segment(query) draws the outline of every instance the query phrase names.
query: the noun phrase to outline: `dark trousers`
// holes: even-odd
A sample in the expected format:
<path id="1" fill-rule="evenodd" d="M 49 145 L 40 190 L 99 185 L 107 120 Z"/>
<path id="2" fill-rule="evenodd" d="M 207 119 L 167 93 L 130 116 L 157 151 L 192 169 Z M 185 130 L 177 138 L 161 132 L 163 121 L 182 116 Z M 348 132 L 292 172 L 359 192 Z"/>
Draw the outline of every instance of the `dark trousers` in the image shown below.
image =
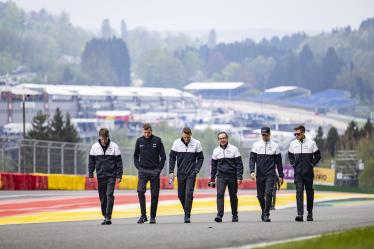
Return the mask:
<path id="1" fill-rule="evenodd" d="M 114 190 L 115 186 L 116 178 L 112 177 L 107 177 L 105 178 L 98 178 L 98 188 L 99 196 L 101 204 L 101 208 L 102 214 L 105 218 L 110 219 L 111 219 L 114 202 Z"/>
<path id="2" fill-rule="evenodd" d="M 272 207 L 274 208 L 276 204 L 276 198 L 277 186 L 275 183 L 275 187 L 274 185 L 272 193 L 272 198 L 271 207 Z"/>
<path id="3" fill-rule="evenodd" d="M 146 185 L 149 180 L 150 181 L 151 193 L 151 217 L 155 218 L 156 217 L 158 202 L 160 187 L 160 178 L 159 174 L 148 174 L 139 172 L 138 181 L 138 185 L 137 189 L 138 195 L 141 211 L 141 215 L 146 215 L 146 197 L 145 199 Z"/>
<path id="4" fill-rule="evenodd" d="M 237 217 L 238 213 L 237 209 L 238 207 L 238 200 L 237 195 L 238 187 L 237 180 L 236 178 L 232 178 L 218 177 L 216 181 L 217 189 L 217 208 L 218 212 L 217 215 L 221 217 L 223 217 L 224 211 L 224 205 L 225 191 L 227 186 L 228 188 L 229 193 L 232 215 Z"/>
<path id="5" fill-rule="evenodd" d="M 303 176 L 295 175 L 294 181 L 296 188 L 297 209 L 298 215 L 303 215 L 304 211 L 304 188 L 305 188 L 307 200 L 307 210 L 308 212 L 312 212 L 313 208 L 314 197 L 313 180 L 314 176 Z"/>
<path id="6" fill-rule="evenodd" d="M 183 207 L 186 216 L 190 217 L 191 213 L 192 206 L 193 200 L 193 196 L 196 178 L 196 174 L 189 176 L 178 176 L 177 181 L 178 179 L 178 197 Z"/>
<path id="7" fill-rule="evenodd" d="M 276 193 L 278 189 L 280 189 L 281 184 L 280 186 L 279 176 L 278 178 L 277 174 L 274 178 L 275 182 L 274 180 L 274 186 L 272 196 L 272 200 L 271 207 L 275 208 L 276 202 Z"/>
<path id="8" fill-rule="evenodd" d="M 256 179 L 257 193 L 257 197 L 259 201 L 261 208 L 263 214 L 269 216 L 270 214 L 270 209 L 272 201 L 272 197 L 273 193 L 274 185 L 275 180 L 273 176 L 268 176 L 266 177 L 259 177 Z"/>

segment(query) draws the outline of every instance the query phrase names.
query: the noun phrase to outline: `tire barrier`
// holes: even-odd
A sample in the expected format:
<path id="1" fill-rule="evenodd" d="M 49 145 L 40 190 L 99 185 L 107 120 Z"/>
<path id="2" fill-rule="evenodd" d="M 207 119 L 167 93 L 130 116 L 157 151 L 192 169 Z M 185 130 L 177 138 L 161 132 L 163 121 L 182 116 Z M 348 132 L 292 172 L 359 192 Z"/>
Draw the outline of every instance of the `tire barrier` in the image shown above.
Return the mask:
<path id="1" fill-rule="evenodd" d="M 248 179 L 244 179 L 246 180 L 243 180 L 241 184 L 240 184 L 238 188 L 241 189 L 256 189 L 256 181 Z"/>
<path id="2" fill-rule="evenodd" d="M 196 183 L 195 182 L 196 189 L 208 189 L 209 187 L 208 188 L 208 183 L 210 180 L 210 178 L 197 178 Z"/>
<path id="3" fill-rule="evenodd" d="M 48 188 L 48 177 L 46 176 L 35 175 L 31 174 L 13 173 L 0 173 L 0 189 L 3 190 L 47 190 Z"/>
<path id="4" fill-rule="evenodd" d="M 51 190 L 85 190 L 86 184 L 86 176 L 69 175 L 53 174 L 49 174 L 48 177 L 48 189 Z"/>
<path id="5" fill-rule="evenodd" d="M 122 180 L 119 184 L 119 189 L 134 190 L 138 189 L 137 188 L 138 181 L 138 177 L 136 176 L 128 175 L 130 176 L 124 176 L 123 175 Z M 147 185 L 147 188 L 149 188 L 149 182 Z"/>
<path id="6" fill-rule="evenodd" d="M 0 173 L 0 190 L 97 190 L 97 179 L 90 183 L 87 176 L 75 175 L 47 174 L 33 174 L 11 173 L 3 172 L 5 173 Z M 124 175 L 122 181 L 116 185 L 116 189 L 129 190 L 137 190 L 138 176 L 130 175 Z M 169 185 L 169 180 L 168 176 L 160 176 L 160 189 L 178 189 L 177 178 L 175 178 L 173 183 Z M 208 189 L 209 178 L 197 178 L 195 186 L 196 189 Z M 239 187 L 239 189 L 256 189 L 256 181 L 245 179 Z M 286 188 L 287 184 L 283 184 L 282 188 Z M 146 188 L 150 187 L 149 181 Z"/>

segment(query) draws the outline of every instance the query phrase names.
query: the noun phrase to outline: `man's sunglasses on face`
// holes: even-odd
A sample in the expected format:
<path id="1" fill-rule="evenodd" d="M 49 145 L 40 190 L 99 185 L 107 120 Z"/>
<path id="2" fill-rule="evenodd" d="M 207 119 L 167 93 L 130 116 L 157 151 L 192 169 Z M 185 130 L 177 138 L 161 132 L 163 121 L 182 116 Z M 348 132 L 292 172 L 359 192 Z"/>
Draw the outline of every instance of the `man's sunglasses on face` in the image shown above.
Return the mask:
<path id="1" fill-rule="evenodd" d="M 294 136 L 300 136 L 302 134 L 300 133 L 294 133 Z"/>

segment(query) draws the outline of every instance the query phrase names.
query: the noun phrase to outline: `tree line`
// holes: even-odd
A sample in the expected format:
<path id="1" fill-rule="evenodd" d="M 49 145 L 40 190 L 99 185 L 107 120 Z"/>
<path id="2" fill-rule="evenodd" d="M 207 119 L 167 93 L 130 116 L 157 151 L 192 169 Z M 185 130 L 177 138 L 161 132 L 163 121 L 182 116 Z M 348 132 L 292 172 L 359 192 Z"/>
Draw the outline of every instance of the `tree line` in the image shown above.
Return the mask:
<path id="1" fill-rule="evenodd" d="M 80 141 L 79 135 L 75 127 L 71 122 L 70 114 L 66 112 L 65 119 L 63 116 L 60 109 L 57 108 L 51 120 L 47 114 L 43 114 L 42 111 L 39 111 L 36 116 L 33 117 L 32 123 L 32 127 L 27 133 L 27 138 L 41 140 L 46 140 L 66 142 L 70 142 L 75 143 Z"/>
<path id="2" fill-rule="evenodd" d="M 353 29 L 349 26 L 311 36 L 301 32 L 281 37 L 276 36 L 256 42 L 250 39 L 224 43 L 219 42 L 219 32 L 212 30 L 208 32 L 206 37 L 195 39 L 182 34 L 165 34 L 149 31 L 143 28 L 128 29 L 126 22 L 122 20 L 120 24 L 120 32 L 116 33 L 108 19 L 102 20 L 100 36 L 96 36 L 73 26 L 67 13 L 52 15 L 45 10 L 26 12 L 19 8 L 14 2 L 0 3 L 0 74 L 12 71 L 20 67 L 26 67 L 39 74 L 33 81 L 50 83 L 77 84 L 128 85 L 134 81 L 143 82 L 144 86 L 161 87 L 174 87 L 181 88 L 191 81 L 243 81 L 251 91 L 246 94 L 254 94 L 259 90 L 280 85 L 295 85 L 308 88 L 315 92 L 331 88 L 347 90 L 362 103 L 372 107 L 374 102 L 374 72 L 372 68 L 374 61 L 374 17 L 363 20 L 358 29 Z M 81 63 L 62 63 L 59 59 L 63 55 L 70 55 L 80 59 Z"/>
<path id="3" fill-rule="evenodd" d="M 360 173 L 359 178 L 360 186 L 374 187 L 374 127 L 369 118 L 361 128 L 354 120 L 350 122 L 343 134 L 339 135 L 337 130 L 335 127 L 331 127 L 328 131 L 326 138 L 323 133 L 322 127 L 319 127 L 315 140 L 325 162 L 329 162 L 331 159 L 335 159 L 337 150 L 354 150 L 358 152 L 358 159 L 361 159 L 365 165 L 364 171 Z"/>

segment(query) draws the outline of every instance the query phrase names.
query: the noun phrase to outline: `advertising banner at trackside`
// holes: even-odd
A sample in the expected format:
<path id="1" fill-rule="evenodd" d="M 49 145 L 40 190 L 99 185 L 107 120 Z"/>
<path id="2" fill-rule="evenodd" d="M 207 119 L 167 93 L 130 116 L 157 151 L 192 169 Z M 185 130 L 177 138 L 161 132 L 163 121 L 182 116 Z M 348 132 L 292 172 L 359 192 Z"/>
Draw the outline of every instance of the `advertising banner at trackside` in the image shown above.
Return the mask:
<path id="1" fill-rule="evenodd" d="M 325 185 L 329 185 L 333 186 L 335 182 L 335 171 L 334 169 L 324 168 L 315 167 L 314 170 L 314 184 Z"/>
<path id="2" fill-rule="evenodd" d="M 321 185 L 329 185 L 333 186 L 335 182 L 335 170 L 327 168 L 314 167 L 314 184 Z M 284 179 L 288 181 L 293 181 L 294 179 L 294 170 L 292 166 L 290 165 L 284 165 Z"/>
<path id="3" fill-rule="evenodd" d="M 287 164 L 286 163 L 283 167 L 284 176 L 284 180 L 291 181 L 295 180 L 294 179 L 294 169 L 291 165 Z"/>

